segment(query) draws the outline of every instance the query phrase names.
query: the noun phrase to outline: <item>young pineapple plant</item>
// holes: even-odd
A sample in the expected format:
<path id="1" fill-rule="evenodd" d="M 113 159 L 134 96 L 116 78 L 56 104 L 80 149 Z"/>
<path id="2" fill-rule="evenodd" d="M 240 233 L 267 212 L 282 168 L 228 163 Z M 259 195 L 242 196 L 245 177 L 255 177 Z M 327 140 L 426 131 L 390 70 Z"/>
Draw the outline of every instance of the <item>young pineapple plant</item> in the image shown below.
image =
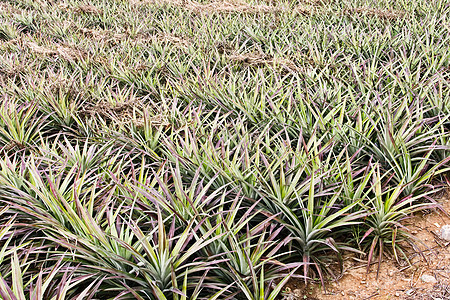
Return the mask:
<path id="1" fill-rule="evenodd" d="M 306 145 L 299 142 L 295 151 L 289 150 L 285 152 L 280 151 L 280 155 L 270 162 L 264 155 L 261 160 L 265 163 L 264 171 L 258 173 L 258 179 L 261 185 L 257 187 L 257 192 L 260 197 L 262 206 L 273 215 L 276 221 L 283 225 L 289 237 L 289 248 L 296 250 L 291 254 L 302 262 L 302 274 L 305 280 L 309 278 L 317 278 L 325 285 L 326 274 L 334 274 L 327 266 L 333 259 L 330 255 L 334 254 L 341 265 L 342 250 L 358 251 L 339 241 L 341 237 L 347 234 L 352 225 L 358 224 L 365 215 L 366 211 L 357 209 L 360 198 L 352 202 L 345 201 L 344 192 L 344 187 L 338 187 L 330 178 L 332 172 L 343 168 L 348 161 L 340 162 L 344 155 L 334 156 L 332 145 L 320 147 L 320 142 L 313 136 Z"/>
<path id="2" fill-rule="evenodd" d="M 0 104 L 0 149 L 7 152 L 12 149 L 19 150 L 26 149 L 34 146 L 39 136 L 45 134 L 45 117 L 39 117 L 36 103 L 21 103 L 5 98 Z"/>
<path id="3" fill-rule="evenodd" d="M 421 197 L 427 196 L 430 192 L 416 196 L 410 195 L 404 197 L 402 193 L 406 186 L 402 181 L 399 185 L 383 187 L 383 177 L 380 173 L 380 165 L 374 164 L 368 174 L 372 176 L 371 184 L 371 188 L 365 195 L 365 199 L 361 204 L 369 213 L 362 226 L 363 230 L 361 239 L 359 242 L 366 251 L 368 259 L 367 269 L 368 273 L 374 257 L 378 256 L 378 260 L 377 277 L 379 272 L 384 253 L 390 253 L 399 264 L 401 259 L 405 259 L 409 263 L 408 257 L 405 252 L 405 242 L 409 243 L 416 250 L 420 249 L 415 244 L 421 241 L 416 238 L 405 229 L 401 222 L 410 216 L 415 212 L 428 208 L 437 207 L 434 203 L 420 202 Z"/>

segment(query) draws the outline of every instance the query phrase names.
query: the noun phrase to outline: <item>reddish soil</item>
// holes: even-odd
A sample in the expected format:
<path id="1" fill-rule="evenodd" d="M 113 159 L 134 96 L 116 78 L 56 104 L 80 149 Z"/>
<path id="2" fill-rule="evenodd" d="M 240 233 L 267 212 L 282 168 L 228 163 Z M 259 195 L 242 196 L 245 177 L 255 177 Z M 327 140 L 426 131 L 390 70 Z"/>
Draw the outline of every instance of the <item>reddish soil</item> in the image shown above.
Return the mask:
<path id="1" fill-rule="evenodd" d="M 404 224 L 409 231 L 422 241 L 424 245 L 417 243 L 426 260 L 418 253 L 412 252 L 410 256 L 411 267 L 406 263 L 401 266 L 392 258 L 383 257 L 378 279 L 376 278 L 377 272 L 377 264 L 372 265 L 370 273 L 366 273 L 367 263 L 347 259 L 344 265 L 344 273 L 340 279 L 327 285 L 326 292 L 318 285 L 310 285 L 306 287 L 302 282 L 290 282 L 284 294 L 284 300 L 308 299 L 321 299 L 325 300 L 338 299 L 431 299 L 438 300 L 450 299 L 450 243 L 439 238 L 440 229 L 443 225 L 450 224 L 450 219 L 444 212 L 436 210 L 420 213 L 411 218 Z M 450 213 L 450 193 L 439 201 L 445 210 Z"/>

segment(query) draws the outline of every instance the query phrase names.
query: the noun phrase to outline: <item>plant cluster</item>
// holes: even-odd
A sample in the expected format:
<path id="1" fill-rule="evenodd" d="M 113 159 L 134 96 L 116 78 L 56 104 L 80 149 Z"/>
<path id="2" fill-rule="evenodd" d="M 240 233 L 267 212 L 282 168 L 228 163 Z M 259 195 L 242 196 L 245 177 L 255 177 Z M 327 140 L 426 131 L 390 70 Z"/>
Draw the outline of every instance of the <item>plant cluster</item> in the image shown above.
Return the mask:
<path id="1" fill-rule="evenodd" d="M 440 207 L 433 198 L 450 179 L 450 7 L 445 0 L 385 1 L 362 0 L 282 2 L 252 1 L 231 3 L 183 1 L 96 0 L 92 1 L 1 0 L 0 5 L 0 299 L 46 299 L 277 299 L 289 279 L 324 282 L 342 271 L 344 254 L 352 253 L 370 264 L 391 256 L 401 263 L 407 261 L 409 246 L 416 250 L 418 241 L 402 226 L 402 221 L 418 210 Z"/>

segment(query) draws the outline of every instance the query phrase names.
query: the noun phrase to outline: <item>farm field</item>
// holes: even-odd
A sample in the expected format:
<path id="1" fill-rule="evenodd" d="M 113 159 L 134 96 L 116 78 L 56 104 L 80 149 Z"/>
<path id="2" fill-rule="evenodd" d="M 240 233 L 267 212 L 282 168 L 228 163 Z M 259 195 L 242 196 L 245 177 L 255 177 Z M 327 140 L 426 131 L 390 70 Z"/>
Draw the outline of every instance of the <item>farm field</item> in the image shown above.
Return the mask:
<path id="1" fill-rule="evenodd" d="M 250 300 L 341 299 L 450 299 L 450 243 L 439 237 L 440 228 L 449 222 L 450 149 L 450 4 L 443 0 L 276 0 L 0 0 L 0 300 L 83 299 L 246 299 Z M 436 281 L 423 285 L 423 274 L 433 276 Z"/>

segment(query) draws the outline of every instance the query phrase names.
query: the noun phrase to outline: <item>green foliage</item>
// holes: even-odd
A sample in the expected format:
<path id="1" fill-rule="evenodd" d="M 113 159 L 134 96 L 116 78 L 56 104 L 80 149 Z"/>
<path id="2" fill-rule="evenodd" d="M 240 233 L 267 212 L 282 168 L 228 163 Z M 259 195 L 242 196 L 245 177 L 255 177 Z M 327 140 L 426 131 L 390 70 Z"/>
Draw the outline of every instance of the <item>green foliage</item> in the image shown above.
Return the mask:
<path id="1" fill-rule="evenodd" d="M 379 263 L 388 253 L 399 261 L 421 242 L 402 228 L 403 219 L 420 210 L 438 206 L 434 195 L 449 183 L 450 139 L 449 4 L 445 1 L 315 1 L 273 3 L 257 0 L 225 8 L 215 1 L 89 1 L 46 1 L 18 0 L 0 2 L 0 297 L 6 299 L 253 299 L 276 299 L 290 278 L 325 283 L 335 272 L 330 263 L 342 266 L 343 253 L 353 251 L 370 266 L 376 257 Z"/>

